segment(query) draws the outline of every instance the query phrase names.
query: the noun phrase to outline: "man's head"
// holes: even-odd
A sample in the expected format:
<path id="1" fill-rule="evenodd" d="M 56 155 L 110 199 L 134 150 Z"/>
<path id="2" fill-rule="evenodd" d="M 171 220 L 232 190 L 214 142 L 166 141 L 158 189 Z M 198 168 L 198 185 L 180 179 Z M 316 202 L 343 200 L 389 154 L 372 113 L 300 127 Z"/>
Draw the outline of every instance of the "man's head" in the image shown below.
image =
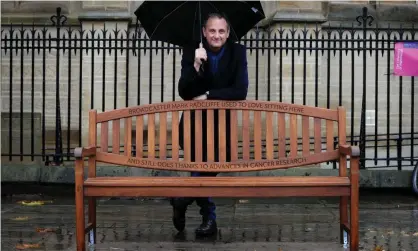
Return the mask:
<path id="1" fill-rule="evenodd" d="M 215 14 L 210 14 L 207 19 L 203 28 L 203 34 L 207 41 L 211 49 L 215 51 L 219 50 L 226 42 L 229 36 L 230 30 L 229 24 L 224 16 L 218 13 L 213 13 Z"/>

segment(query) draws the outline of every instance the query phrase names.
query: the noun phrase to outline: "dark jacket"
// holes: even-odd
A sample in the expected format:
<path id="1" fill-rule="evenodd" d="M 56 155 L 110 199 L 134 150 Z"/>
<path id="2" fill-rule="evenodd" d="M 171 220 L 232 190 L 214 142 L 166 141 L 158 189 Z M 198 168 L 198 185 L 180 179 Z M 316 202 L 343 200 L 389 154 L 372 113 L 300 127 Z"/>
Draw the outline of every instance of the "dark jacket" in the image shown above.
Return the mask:
<path id="1" fill-rule="evenodd" d="M 218 64 L 218 69 L 217 73 L 213 74 L 210 67 L 210 58 L 208 54 L 208 61 L 203 64 L 203 71 L 196 72 L 194 65 L 195 50 L 198 48 L 198 44 L 191 46 L 184 47 L 181 65 L 181 74 L 178 85 L 178 90 L 180 97 L 184 100 L 190 100 L 209 91 L 208 100 L 245 100 L 247 95 L 248 85 L 249 84 L 246 53 L 246 49 L 243 45 L 231 42 L 226 42 L 223 54 Z M 203 110 L 202 117 L 202 145 L 203 161 L 205 161 L 207 150 L 206 127 L 207 123 L 205 110 Z M 218 153 L 217 149 L 218 141 L 218 112 L 214 111 L 214 134 L 215 160 L 218 161 Z M 226 112 L 226 134 L 227 160 L 230 160 L 229 152 L 230 146 L 230 122 L 229 111 Z M 194 132 L 194 111 L 191 114 L 191 130 L 190 134 L 192 159 L 194 162 L 194 149 L 199 146 L 195 145 Z M 182 115 L 179 128 L 180 146 L 184 149 L 184 141 L 183 126 L 184 120 Z M 208 48 L 205 42 L 203 47 Z"/>

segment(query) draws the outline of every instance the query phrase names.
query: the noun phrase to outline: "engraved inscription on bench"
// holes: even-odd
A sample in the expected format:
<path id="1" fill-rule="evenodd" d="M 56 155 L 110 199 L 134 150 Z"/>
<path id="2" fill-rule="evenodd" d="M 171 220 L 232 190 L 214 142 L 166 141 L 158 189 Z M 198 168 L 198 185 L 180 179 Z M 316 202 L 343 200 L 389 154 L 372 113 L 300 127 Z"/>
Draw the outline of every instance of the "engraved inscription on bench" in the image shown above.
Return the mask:
<path id="1" fill-rule="evenodd" d="M 195 169 L 245 169 L 264 168 L 281 166 L 288 165 L 298 164 L 300 165 L 306 163 L 307 159 L 304 157 L 298 157 L 296 158 L 290 158 L 274 160 L 259 161 L 236 163 L 185 163 L 177 162 L 166 160 L 154 160 L 134 158 L 128 158 L 126 165 L 135 165 L 151 167 L 158 167 L 166 169 L 171 169 L 169 168 L 178 169 L 188 169 L 192 168 Z"/>
<path id="2" fill-rule="evenodd" d="M 300 107 L 296 107 L 293 105 L 270 103 L 265 103 L 246 101 L 196 101 L 194 102 L 177 102 L 157 104 L 147 105 L 142 106 L 133 108 L 128 108 L 128 114 L 131 116 L 136 116 L 151 113 L 165 112 L 169 111 L 180 110 L 203 109 L 240 109 L 261 110 L 265 111 L 288 112 L 293 112 L 303 114 L 305 109 L 306 108 Z"/>

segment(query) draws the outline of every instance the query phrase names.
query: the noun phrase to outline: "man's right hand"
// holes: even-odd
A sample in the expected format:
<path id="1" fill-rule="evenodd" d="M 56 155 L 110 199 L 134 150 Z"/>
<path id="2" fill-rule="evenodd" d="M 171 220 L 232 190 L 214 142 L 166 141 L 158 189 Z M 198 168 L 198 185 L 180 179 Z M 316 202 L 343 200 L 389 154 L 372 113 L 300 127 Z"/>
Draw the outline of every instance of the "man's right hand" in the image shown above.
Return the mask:
<path id="1" fill-rule="evenodd" d="M 195 57 L 194 66 L 197 72 L 199 71 L 201 64 L 202 66 L 203 61 L 206 61 L 207 59 L 207 55 L 206 51 L 203 47 L 203 45 L 204 44 L 200 43 L 200 47 L 199 48 L 195 50 Z"/>

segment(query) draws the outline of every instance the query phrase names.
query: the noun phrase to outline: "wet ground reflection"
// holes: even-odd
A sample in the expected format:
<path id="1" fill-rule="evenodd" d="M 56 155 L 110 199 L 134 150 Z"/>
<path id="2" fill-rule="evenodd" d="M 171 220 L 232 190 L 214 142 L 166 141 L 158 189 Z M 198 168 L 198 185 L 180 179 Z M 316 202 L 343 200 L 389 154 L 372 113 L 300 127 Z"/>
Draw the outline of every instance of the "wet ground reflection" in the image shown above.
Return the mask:
<path id="1" fill-rule="evenodd" d="M 255 199 L 239 200 L 217 199 L 217 206 L 219 231 L 215 238 L 196 238 L 193 231 L 200 223 L 199 209 L 194 203 L 187 212 L 186 233 L 178 234 L 171 224 L 171 209 L 167 200 L 117 199 L 103 199 L 99 201 L 97 221 L 98 226 L 97 244 L 93 250 L 277 250 L 344 250 L 339 243 L 339 217 L 337 199 L 289 198 L 285 199 Z M 2 199 L 2 250 L 14 250 L 19 247 L 29 250 L 75 250 L 75 230 L 74 219 L 75 215 L 73 199 L 64 197 L 14 196 Z M 360 230 L 361 250 L 374 250 L 378 245 L 387 250 L 418 250 L 418 199 L 412 195 L 390 195 L 366 193 L 361 195 L 360 216 Z M 52 200 L 44 205 L 35 205 L 31 206 L 19 204 L 21 200 Z"/>

